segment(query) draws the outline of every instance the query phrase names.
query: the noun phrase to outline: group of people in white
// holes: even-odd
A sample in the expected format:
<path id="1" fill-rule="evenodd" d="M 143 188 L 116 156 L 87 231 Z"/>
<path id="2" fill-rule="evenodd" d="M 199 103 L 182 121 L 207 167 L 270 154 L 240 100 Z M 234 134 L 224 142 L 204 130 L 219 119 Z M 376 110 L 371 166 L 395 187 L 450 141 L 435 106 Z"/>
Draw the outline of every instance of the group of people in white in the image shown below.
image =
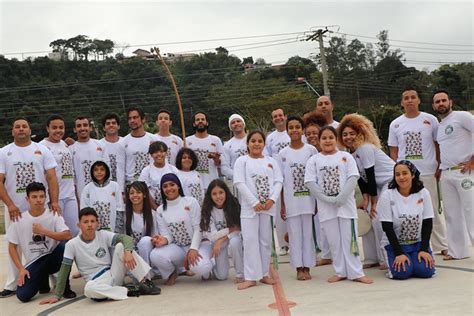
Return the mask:
<path id="1" fill-rule="evenodd" d="M 183 140 L 169 132 L 172 124 L 170 111 L 162 110 L 156 115 L 157 135 L 145 132 L 145 113 L 139 108 L 131 108 L 126 112 L 130 133 L 124 137 L 119 136 L 120 117 L 113 113 L 105 115 L 101 121 L 105 136 L 102 140 L 91 139 L 91 120 L 79 116 L 74 123 L 75 140 L 64 139 L 65 121 L 60 115 L 52 115 L 46 122 L 47 138 L 38 143 L 32 141 L 29 122 L 21 118 L 14 120 L 12 130 L 13 142 L 0 149 L 0 198 L 5 204 L 8 247 L 10 258 L 8 277 L 0 298 L 15 295 L 23 302 L 29 301 L 38 293 L 50 293 L 50 276 L 55 275 L 54 295 L 40 303 L 52 303 L 75 296 L 69 285 L 70 274 L 74 261 L 79 271 L 73 277 L 82 277 L 87 281 L 83 294 L 94 300 L 121 300 L 133 295 L 158 295 L 161 291 L 152 280 L 160 277 L 168 285 L 175 285 L 179 276 L 198 276 L 203 280 L 228 279 L 231 260 L 238 289 L 243 290 L 261 283 L 275 285 L 270 263 L 276 244 L 272 234 L 275 226 L 280 255 L 288 254 L 298 280 L 311 280 L 311 267 L 332 263 L 335 273 L 327 281 L 332 283 L 347 279 L 367 284 L 374 282 L 363 271 L 376 266 L 393 279 L 406 279 L 412 276 L 430 278 L 435 272 L 433 252 L 441 252 L 445 261 L 470 257 L 470 245 L 474 240 L 473 193 L 474 175 L 473 139 L 474 119 L 469 112 L 453 111 L 453 103 L 447 91 L 439 90 L 434 93 L 431 102 L 440 119 L 419 110 L 420 99 L 415 89 L 403 90 L 401 101 L 404 113 L 390 124 L 387 156 L 370 119 L 358 114 L 347 114 L 337 123 L 333 118 L 333 105 L 328 95 L 318 98 L 315 110 L 299 116 L 287 117 L 281 107 L 270 112 L 275 129 L 269 136 L 260 131 L 247 132 L 244 119 L 239 113 L 229 116 L 229 128 L 234 136 L 222 145 L 221 139 L 208 133 L 210 119 L 205 112 L 197 112 L 192 118 L 195 134 Z M 358 246 L 358 209 L 370 217 L 370 229 L 362 237 L 363 263 Z M 125 287 L 122 282 L 127 274 L 134 281 Z M 355 196 L 357 185 L 363 198 L 357 202 Z"/>

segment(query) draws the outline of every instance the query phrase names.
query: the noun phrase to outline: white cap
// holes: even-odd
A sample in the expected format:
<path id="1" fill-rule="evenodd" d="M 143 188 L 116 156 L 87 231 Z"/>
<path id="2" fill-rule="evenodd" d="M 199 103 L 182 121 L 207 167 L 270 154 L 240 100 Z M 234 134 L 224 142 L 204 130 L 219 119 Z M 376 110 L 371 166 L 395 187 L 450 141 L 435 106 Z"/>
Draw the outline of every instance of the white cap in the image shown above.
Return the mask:
<path id="1" fill-rule="evenodd" d="M 232 114 L 229 118 L 228 125 L 229 123 L 229 130 L 231 125 L 232 120 L 237 119 L 241 120 L 243 123 L 245 128 L 245 121 L 241 115 L 237 114 Z"/>

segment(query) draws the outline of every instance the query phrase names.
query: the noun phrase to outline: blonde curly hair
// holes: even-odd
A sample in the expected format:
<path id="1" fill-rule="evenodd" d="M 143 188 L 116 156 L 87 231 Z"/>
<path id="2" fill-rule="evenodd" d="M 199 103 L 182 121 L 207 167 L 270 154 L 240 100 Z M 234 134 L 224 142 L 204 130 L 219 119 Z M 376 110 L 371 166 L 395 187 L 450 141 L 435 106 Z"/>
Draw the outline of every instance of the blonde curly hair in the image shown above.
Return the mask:
<path id="1" fill-rule="evenodd" d="M 366 142 L 372 144 L 378 148 L 381 148 L 381 143 L 377 133 L 374 127 L 372 122 L 366 117 L 362 115 L 354 113 L 345 115 L 341 121 L 337 129 L 337 134 L 338 142 L 342 147 L 346 147 L 343 143 L 342 139 L 342 135 L 344 128 L 348 127 L 352 128 L 357 134 L 356 139 L 354 143 L 354 150 Z"/>

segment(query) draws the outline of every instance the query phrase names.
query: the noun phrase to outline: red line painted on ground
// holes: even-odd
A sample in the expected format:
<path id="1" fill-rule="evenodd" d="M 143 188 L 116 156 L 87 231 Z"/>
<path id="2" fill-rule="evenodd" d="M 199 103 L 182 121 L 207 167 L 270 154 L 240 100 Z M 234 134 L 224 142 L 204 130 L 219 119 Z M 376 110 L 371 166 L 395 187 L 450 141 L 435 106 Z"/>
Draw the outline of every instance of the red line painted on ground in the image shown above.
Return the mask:
<path id="1" fill-rule="evenodd" d="M 273 268 L 273 265 L 270 265 L 270 274 L 272 278 L 277 282 L 272 286 L 276 302 L 267 306 L 270 308 L 278 310 L 279 316 L 291 316 L 291 312 L 290 312 L 289 308 L 296 306 L 296 302 L 287 301 L 279 276 L 278 272 Z"/>

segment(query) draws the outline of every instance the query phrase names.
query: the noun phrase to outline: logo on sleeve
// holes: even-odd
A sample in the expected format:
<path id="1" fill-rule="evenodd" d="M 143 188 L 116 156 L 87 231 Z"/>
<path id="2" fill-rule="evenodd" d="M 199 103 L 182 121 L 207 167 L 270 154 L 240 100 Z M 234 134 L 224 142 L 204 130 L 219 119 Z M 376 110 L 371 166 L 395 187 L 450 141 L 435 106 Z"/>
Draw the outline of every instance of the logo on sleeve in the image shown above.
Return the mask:
<path id="1" fill-rule="evenodd" d="M 423 124 L 427 125 L 431 125 L 431 124 L 428 120 L 424 120 L 423 123 Z"/>
<path id="2" fill-rule="evenodd" d="M 423 202 L 423 198 L 420 198 L 417 202 L 417 204 L 422 204 Z"/>
<path id="3" fill-rule="evenodd" d="M 342 157 L 342 162 L 345 163 L 347 162 L 347 158 L 346 157 Z"/>
<path id="4" fill-rule="evenodd" d="M 37 150 L 33 153 L 36 155 L 37 155 L 41 156 L 42 154 L 43 153 L 39 150 Z"/>

